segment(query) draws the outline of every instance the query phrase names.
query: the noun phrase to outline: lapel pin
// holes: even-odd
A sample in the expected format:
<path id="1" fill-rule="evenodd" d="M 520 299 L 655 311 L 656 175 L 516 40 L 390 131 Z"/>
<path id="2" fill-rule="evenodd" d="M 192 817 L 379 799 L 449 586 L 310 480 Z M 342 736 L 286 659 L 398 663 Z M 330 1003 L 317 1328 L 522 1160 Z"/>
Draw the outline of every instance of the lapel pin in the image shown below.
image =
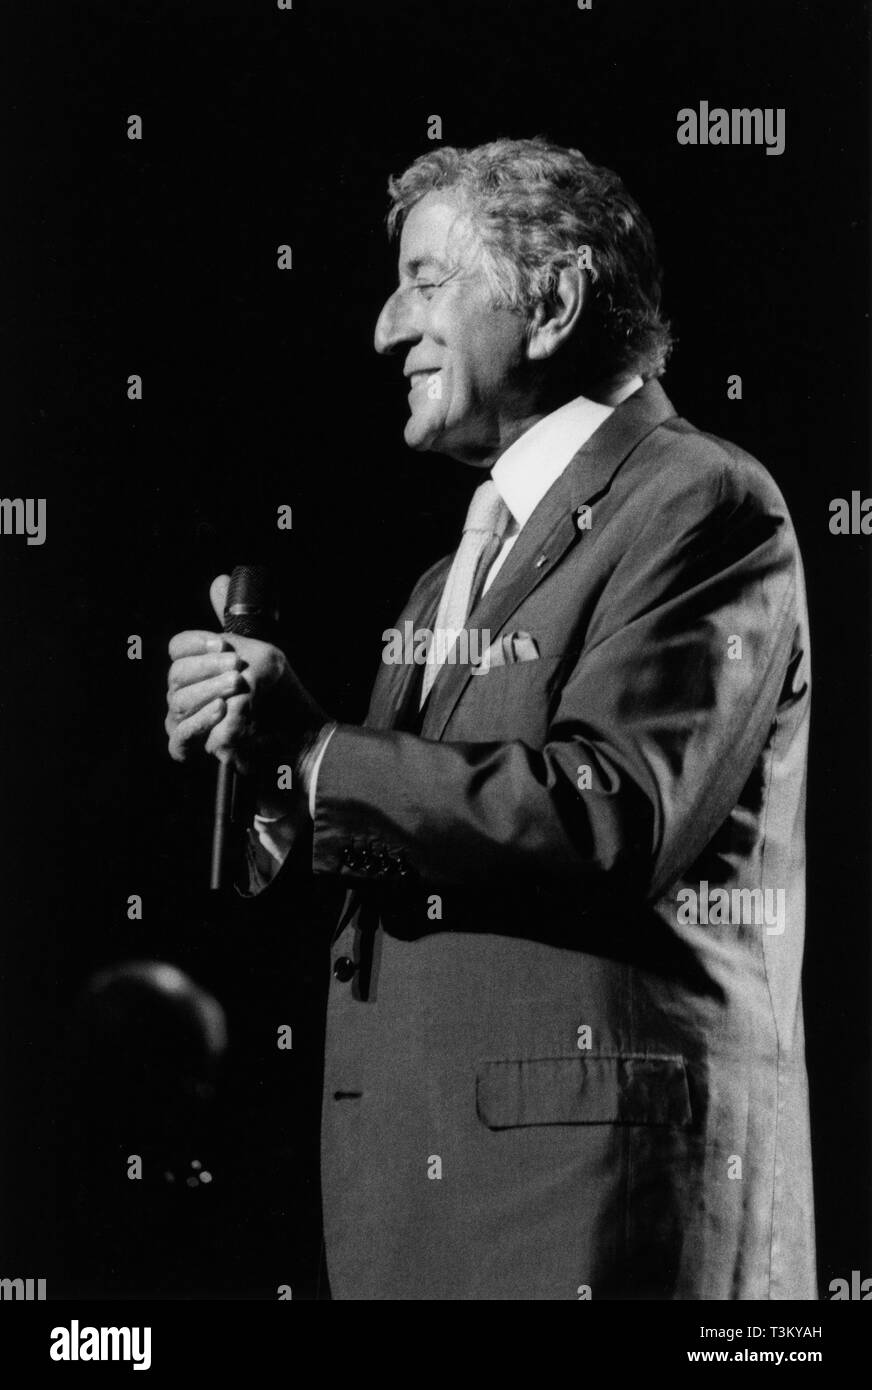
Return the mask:
<path id="1" fill-rule="evenodd" d="M 540 569 L 547 561 L 547 555 L 542 552 L 535 562 L 535 568 Z"/>

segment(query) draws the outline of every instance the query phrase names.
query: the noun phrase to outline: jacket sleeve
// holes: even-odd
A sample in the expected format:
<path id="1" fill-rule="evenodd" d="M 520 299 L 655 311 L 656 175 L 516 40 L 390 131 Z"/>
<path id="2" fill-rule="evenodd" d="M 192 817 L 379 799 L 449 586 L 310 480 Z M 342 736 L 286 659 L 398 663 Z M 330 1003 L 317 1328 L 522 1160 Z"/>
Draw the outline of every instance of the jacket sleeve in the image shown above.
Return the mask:
<path id="1" fill-rule="evenodd" d="M 622 549 L 589 622 L 580 652 L 566 662 L 543 748 L 510 742 L 436 742 L 401 732 L 370 731 L 339 724 L 321 766 L 314 824 L 313 871 L 363 879 L 371 874 L 370 846 L 433 886 L 464 886 L 498 876 L 503 885 L 535 876 L 582 881 L 615 874 L 655 898 L 695 859 L 734 807 L 772 728 L 796 632 L 797 553 L 789 518 L 776 490 L 740 486 L 726 468 L 660 496 Z"/>

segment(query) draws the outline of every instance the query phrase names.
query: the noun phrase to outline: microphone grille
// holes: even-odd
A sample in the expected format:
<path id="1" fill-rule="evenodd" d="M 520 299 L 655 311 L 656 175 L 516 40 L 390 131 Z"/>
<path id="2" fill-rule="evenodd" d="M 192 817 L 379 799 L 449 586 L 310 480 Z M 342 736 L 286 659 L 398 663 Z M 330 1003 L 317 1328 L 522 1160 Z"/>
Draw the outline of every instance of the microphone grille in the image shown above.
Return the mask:
<path id="1" fill-rule="evenodd" d="M 271 598 L 268 571 L 264 565 L 238 565 L 232 572 L 225 601 L 224 618 L 224 632 L 268 641 L 274 627 L 276 616 Z"/>

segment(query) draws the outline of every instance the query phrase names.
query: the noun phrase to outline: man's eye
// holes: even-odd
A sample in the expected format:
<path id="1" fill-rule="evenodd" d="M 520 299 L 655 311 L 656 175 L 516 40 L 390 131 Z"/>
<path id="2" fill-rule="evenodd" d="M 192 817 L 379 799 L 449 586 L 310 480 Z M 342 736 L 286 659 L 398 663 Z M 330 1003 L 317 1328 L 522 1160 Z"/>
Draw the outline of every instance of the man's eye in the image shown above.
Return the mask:
<path id="1" fill-rule="evenodd" d="M 429 298 L 435 290 L 440 287 L 439 283 L 425 282 L 420 282 L 413 287 L 421 293 L 425 299 Z"/>

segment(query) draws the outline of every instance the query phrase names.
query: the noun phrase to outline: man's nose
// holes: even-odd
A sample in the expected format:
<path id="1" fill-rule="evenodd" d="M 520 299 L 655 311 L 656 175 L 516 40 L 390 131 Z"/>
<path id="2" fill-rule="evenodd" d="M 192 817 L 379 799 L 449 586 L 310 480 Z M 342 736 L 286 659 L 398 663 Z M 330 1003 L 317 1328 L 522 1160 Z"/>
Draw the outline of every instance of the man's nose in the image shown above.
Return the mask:
<path id="1" fill-rule="evenodd" d="M 374 336 L 374 345 L 377 353 L 385 355 L 392 353 L 403 345 L 416 340 L 421 334 L 414 324 L 406 298 L 397 289 L 387 300 L 377 320 Z"/>

